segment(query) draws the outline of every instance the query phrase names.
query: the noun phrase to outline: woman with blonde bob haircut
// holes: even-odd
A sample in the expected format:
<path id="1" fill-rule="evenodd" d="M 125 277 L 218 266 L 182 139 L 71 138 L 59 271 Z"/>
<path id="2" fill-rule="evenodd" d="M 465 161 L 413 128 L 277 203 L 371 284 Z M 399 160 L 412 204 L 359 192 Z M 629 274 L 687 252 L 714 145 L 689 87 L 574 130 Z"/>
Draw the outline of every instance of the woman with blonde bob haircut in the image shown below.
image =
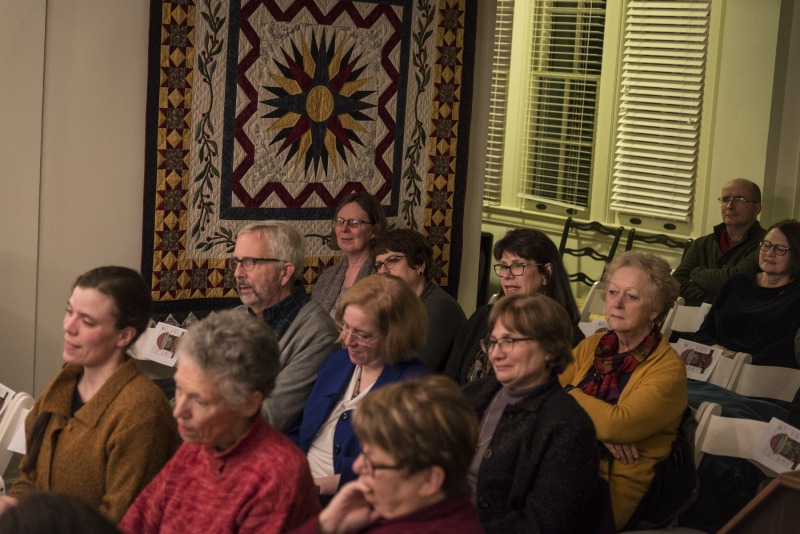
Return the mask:
<path id="1" fill-rule="evenodd" d="M 559 385 L 557 375 L 571 362 L 572 326 L 568 312 L 553 299 L 537 294 L 505 296 L 492 307 L 489 317 L 489 335 L 481 342 L 495 373 L 470 383 L 463 388 L 480 420 L 478 441 L 469 473 L 469 480 L 474 489 L 482 524 L 486 532 L 584 532 L 586 524 L 595 522 L 590 505 L 600 489 L 595 431 L 591 421 L 584 411 Z"/>
<path id="2" fill-rule="evenodd" d="M 460 534 L 482 532 L 478 513 L 470 499 L 466 475 L 477 440 L 477 420 L 465 396 L 451 379 L 440 376 L 427 376 L 389 385 L 369 394 L 354 415 L 353 425 L 363 450 L 353 467 L 359 479 L 344 486 L 318 518 L 305 524 L 297 533 L 403 532 Z"/>
<path id="3" fill-rule="evenodd" d="M 335 315 L 335 321 L 340 327 L 345 325 L 344 315 L 348 306 L 359 307 L 371 317 L 377 330 L 385 336 L 383 351 L 383 363 L 394 364 L 408 359 L 412 355 L 416 353 L 424 342 L 428 330 L 427 314 L 420 300 L 413 292 L 402 290 L 399 278 L 393 276 L 384 281 L 379 276 L 370 276 L 343 296 Z M 339 340 L 345 343 L 345 333 L 343 328 Z"/>
<path id="4" fill-rule="evenodd" d="M 361 450 L 351 424 L 351 415 L 368 391 L 418 375 L 427 374 L 425 365 L 414 357 L 425 341 L 428 321 L 424 306 L 403 280 L 394 276 L 373 276 L 361 280 L 343 295 L 335 316 L 341 328 L 340 340 L 345 348 L 330 354 L 319 370 L 317 380 L 306 404 L 300 422 L 288 434 L 308 456 L 309 464 L 321 495 L 332 495 L 340 485 L 355 478 L 352 465 Z"/>
<path id="5" fill-rule="evenodd" d="M 616 258 L 607 268 L 602 280 L 605 297 L 605 317 L 611 331 L 598 333 L 587 338 L 573 350 L 574 362 L 559 377 L 568 392 L 589 415 L 594 423 L 605 458 L 600 463 L 601 475 L 609 481 L 613 509 L 617 529 L 634 529 L 639 521 L 651 522 L 664 513 L 642 500 L 654 480 L 656 464 L 670 456 L 687 403 L 687 384 L 685 366 L 660 331 L 660 325 L 678 295 L 678 283 L 670 275 L 669 265 L 662 259 L 652 254 L 626 252 Z"/>

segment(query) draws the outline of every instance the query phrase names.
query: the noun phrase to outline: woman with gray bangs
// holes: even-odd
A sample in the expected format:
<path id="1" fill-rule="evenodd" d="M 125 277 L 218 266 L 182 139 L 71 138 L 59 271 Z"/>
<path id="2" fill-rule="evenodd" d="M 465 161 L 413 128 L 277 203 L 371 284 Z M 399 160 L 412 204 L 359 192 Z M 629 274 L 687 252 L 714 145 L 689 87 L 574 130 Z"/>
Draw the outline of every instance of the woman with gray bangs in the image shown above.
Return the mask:
<path id="1" fill-rule="evenodd" d="M 265 420 L 261 411 L 261 402 L 272 391 L 278 370 L 279 353 L 275 335 L 263 321 L 236 310 L 229 310 L 215 314 L 192 326 L 179 342 L 177 351 L 176 402 L 173 414 L 184 443 L 174 457 L 145 489 L 129 510 L 119 525 L 123 531 L 133 533 L 168 532 L 283 532 L 319 512 L 319 503 L 305 457 L 299 449 Z"/>

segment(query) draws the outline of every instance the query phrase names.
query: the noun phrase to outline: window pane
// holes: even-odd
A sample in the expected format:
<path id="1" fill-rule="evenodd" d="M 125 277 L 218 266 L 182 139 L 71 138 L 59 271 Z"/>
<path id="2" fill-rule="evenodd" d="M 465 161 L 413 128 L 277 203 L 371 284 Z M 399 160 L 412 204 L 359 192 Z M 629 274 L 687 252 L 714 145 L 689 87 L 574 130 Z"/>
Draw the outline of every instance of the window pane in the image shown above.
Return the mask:
<path id="1" fill-rule="evenodd" d="M 602 67 L 603 34 L 605 19 L 605 2 L 588 0 L 558 1 L 536 0 L 531 25 L 531 73 L 528 91 L 528 125 L 525 132 L 526 153 L 521 196 L 555 201 L 582 208 L 588 207 L 596 112 L 597 91 Z"/>

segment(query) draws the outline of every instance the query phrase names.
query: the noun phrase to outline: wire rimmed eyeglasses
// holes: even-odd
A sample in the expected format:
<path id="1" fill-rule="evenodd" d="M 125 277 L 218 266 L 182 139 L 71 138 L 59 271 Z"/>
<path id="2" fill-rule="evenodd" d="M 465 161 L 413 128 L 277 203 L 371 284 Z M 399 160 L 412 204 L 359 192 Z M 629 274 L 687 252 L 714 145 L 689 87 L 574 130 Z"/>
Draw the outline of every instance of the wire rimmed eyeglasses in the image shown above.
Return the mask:
<path id="1" fill-rule="evenodd" d="M 361 220 L 355 218 L 351 219 L 345 219 L 340 217 L 336 217 L 333 221 L 333 225 L 336 227 L 341 227 L 346 225 L 348 228 L 353 229 L 360 227 L 363 224 L 373 224 L 369 221 Z"/>
<path id="2" fill-rule="evenodd" d="M 240 264 L 244 271 L 252 271 L 258 263 L 285 262 L 286 260 L 275 258 L 261 258 L 247 257 L 245 258 L 232 258 L 228 259 L 228 266 L 231 270 L 235 271 Z"/>
<path id="3" fill-rule="evenodd" d="M 384 267 L 390 271 L 395 268 L 399 261 L 406 256 L 402 254 L 398 254 L 389 257 L 382 261 L 377 261 L 374 263 L 374 267 L 377 273 Z"/>
<path id="4" fill-rule="evenodd" d="M 763 240 L 759 242 L 759 246 L 762 251 L 767 252 L 771 249 L 774 249 L 776 256 L 784 256 L 786 253 L 791 251 L 791 248 L 786 246 L 774 244 L 767 240 Z"/>
<path id="5" fill-rule="evenodd" d="M 374 342 L 382 336 L 378 334 L 365 334 L 342 323 L 337 323 L 337 326 L 340 330 L 342 343 L 348 336 L 356 341 L 362 343 L 369 344 Z"/>
<path id="6" fill-rule="evenodd" d="M 734 204 L 738 204 L 755 203 L 760 202 L 755 200 L 749 200 L 741 196 L 722 196 L 717 199 L 722 205 L 726 205 L 732 202 Z"/>
<path id="7" fill-rule="evenodd" d="M 531 264 L 527 263 L 518 262 L 508 265 L 500 263 L 493 265 L 494 271 L 498 276 L 504 276 L 509 270 L 513 276 L 520 276 L 524 274 L 526 266 L 531 265 L 540 267 L 544 264 L 536 263 Z"/>
<path id="8" fill-rule="evenodd" d="M 490 336 L 480 341 L 481 349 L 488 354 L 496 345 L 502 352 L 510 352 L 514 350 L 514 342 L 534 340 L 534 338 L 528 337 L 515 338 L 509 337 L 494 338 Z"/>

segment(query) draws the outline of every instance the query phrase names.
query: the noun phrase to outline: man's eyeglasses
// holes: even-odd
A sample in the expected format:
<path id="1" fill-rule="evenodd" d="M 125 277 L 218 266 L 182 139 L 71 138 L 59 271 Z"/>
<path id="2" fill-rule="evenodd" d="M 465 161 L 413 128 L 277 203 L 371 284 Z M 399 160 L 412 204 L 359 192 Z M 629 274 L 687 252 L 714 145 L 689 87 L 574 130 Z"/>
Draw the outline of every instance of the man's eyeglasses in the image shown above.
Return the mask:
<path id="1" fill-rule="evenodd" d="M 767 240 L 762 240 L 759 244 L 762 251 L 767 252 L 771 249 L 774 249 L 776 256 L 783 256 L 792 249 L 786 246 L 774 244 Z"/>
<path id="2" fill-rule="evenodd" d="M 396 266 L 399 261 L 405 257 L 404 255 L 395 255 L 387 258 L 383 261 L 376 261 L 373 266 L 378 273 L 384 266 L 388 270 L 393 270 Z"/>
<path id="3" fill-rule="evenodd" d="M 367 456 L 362 452 L 361 454 L 362 468 L 361 473 L 367 476 L 373 477 L 376 470 L 401 470 L 405 468 L 400 465 L 375 464 L 371 462 Z"/>
<path id="4" fill-rule="evenodd" d="M 495 264 L 493 267 L 496 275 L 500 276 L 504 276 L 509 269 L 513 276 L 519 276 L 523 275 L 525 271 L 525 267 L 529 265 L 534 265 L 538 267 L 544 265 L 542 264 L 514 263 L 510 265 L 502 264 Z"/>
<path id="5" fill-rule="evenodd" d="M 761 201 L 748 200 L 741 196 L 723 196 L 718 198 L 718 200 L 722 205 L 726 205 L 732 202 L 732 203 L 736 205 L 740 205 L 748 203 L 756 203 Z"/>
<path id="6" fill-rule="evenodd" d="M 337 324 L 341 331 L 341 341 L 343 341 L 349 336 L 358 342 L 362 343 L 369 344 L 375 341 L 381 337 L 380 335 L 365 334 L 353 329 L 347 325 L 343 324 Z"/>
<path id="7" fill-rule="evenodd" d="M 285 262 L 286 260 L 274 258 L 255 258 L 247 257 L 243 259 L 233 258 L 228 259 L 228 268 L 234 271 L 240 264 L 244 271 L 252 271 L 258 263 L 279 262 Z"/>
<path id="8" fill-rule="evenodd" d="M 335 227 L 341 227 L 345 225 L 349 228 L 353 229 L 359 227 L 363 224 L 373 224 L 369 221 L 366 221 L 353 218 L 354 219 L 344 219 L 340 217 L 336 217 L 333 222 Z"/>
<path id="9" fill-rule="evenodd" d="M 480 343 L 482 350 L 488 354 L 496 345 L 502 352 L 509 352 L 513 351 L 515 342 L 533 340 L 534 338 L 527 337 L 519 338 L 504 337 L 500 338 L 488 337 L 481 340 Z"/>

